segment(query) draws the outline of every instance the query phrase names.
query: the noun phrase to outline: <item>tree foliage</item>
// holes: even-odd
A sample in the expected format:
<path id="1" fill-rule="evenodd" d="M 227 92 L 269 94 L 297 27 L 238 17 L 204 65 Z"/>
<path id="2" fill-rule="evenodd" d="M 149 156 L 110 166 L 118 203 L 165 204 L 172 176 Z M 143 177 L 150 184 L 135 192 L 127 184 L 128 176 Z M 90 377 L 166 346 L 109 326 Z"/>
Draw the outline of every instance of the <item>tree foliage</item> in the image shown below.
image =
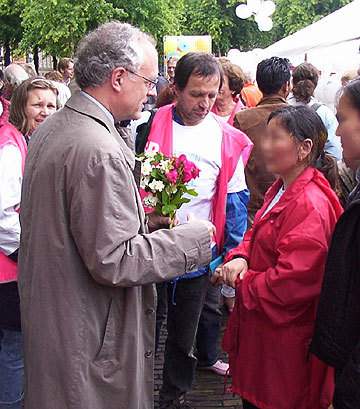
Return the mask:
<path id="1" fill-rule="evenodd" d="M 0 33 L 0 43 L 23 52 L 31 51 L 36 46 L 52 56 L 72 56 L 79 40 L 87 31 L 108 20 L 115 19 L 128 22 L 154 35 L 161 53 L 163 37 L 167 35 L 212 35 L 213 49 L 216 54 L 225 54 L 229 49 L 234 47 L 244 50 L 267 46 L 280 39 L 314 22 L 350 2 L 352 0 L 274 0 L 277 7 L 273 16 L 274 27 L 269 33 L 260 32 L 253 18 L 241 20 L 235 16 L 235 7 L 240 3 L 236 0 L 155 0 L 77 0 L 0 0 L 0 21 L 2 29 Z"/>

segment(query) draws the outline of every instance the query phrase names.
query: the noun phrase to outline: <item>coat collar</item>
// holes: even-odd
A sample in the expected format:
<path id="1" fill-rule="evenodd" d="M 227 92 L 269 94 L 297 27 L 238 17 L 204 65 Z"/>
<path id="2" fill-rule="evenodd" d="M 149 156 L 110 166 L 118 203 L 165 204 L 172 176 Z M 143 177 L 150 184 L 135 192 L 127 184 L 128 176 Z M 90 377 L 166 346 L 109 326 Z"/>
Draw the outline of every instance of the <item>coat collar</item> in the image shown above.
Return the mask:
<path id="1" fill-rule="evenodd" d="M 89 117 L 93 119 L 97 122 L 104 126 L 119 142 L 123 152 L 126 160 L 133 170 L 135 166 L 135 158 L 133 153 L 129 147 L 126 144 L 116 128 L 114 124 L 106 113 L 96 104 L 84 95 L 79 92 L 75 92 L 71 97 L 66 103 L 65 106 L 72 110 Z"/>
<path id="2" fill-rule="evenodd" d="M 317 170 L 310 166 L 305 169 L 291 185 L 287 188 L 277 204 L 263 217 L 266 218 L 267 216 L 280 213 L 289 203 L 297 199 L 303 192 L 306 185 L 311 181 L 315 181 L 316 183 L 324 188 L 331 189 L 327 184 L 325 179 Z M 260 212 L 260 218 L 266 210 L 283 184 L 282 178 L 279 178 L 270 188 L 266 194 L 264 200 L 264 204 Z"/>
<path id="3" fill-rule="evenodd" d="M 269 105 L 281 104 L 281 103 L 285 104 L 287 103 L 285 99 L 279 95 L 275 94 L 272 95 L 264 96 L 259 102 L 256 106 Z"/>

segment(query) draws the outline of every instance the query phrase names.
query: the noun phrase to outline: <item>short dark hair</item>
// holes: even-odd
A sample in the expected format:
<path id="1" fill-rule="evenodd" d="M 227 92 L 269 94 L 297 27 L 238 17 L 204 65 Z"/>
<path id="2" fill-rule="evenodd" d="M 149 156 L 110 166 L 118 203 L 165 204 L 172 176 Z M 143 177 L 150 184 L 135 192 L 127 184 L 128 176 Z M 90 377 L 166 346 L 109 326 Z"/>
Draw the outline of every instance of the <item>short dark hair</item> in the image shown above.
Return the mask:
<path id="1" fill-rule="evenodd" d="M 353 107 L 353 108 L 357 110 L 360 116 L 360 78 L 357 78 L 346 85 L 343 90 L 343 94 L 347 99 Z"/>
<path id="2" fill-rule="evenodd" d="M 257 67 L 256 78 L 259 89 L 262 91 L 264 95 L 276 94 L 280 91 L 283 85 L 289 82 L 291 77 L 290 68 L 290 62 L 287 58 L 274 57 L 264 60 L 259 63 Z"/>
<path id="3" fill-rule="evenodd" d="M 184 55 L 177 63 L 175 72 L 174 83 L 179 89 L 181 91 L 186 87 L 189 79 L 192 74 L 196 76 L 204 78 L 209 76 L 218 75 L 220 78 L 220 82 L 219 89 L 222 87 L 224 79 L 224 73 L 220 63 L 214 56 L 209 53 L 203 52 L 191 52 Z"/>

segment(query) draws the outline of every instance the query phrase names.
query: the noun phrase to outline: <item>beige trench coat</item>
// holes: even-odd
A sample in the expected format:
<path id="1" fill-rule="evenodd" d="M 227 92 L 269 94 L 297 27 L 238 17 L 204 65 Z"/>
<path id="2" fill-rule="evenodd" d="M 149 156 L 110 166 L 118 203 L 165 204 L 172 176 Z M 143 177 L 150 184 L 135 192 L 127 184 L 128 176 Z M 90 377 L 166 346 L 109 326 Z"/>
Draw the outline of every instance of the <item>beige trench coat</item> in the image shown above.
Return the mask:
<path id="1" fill-rule="evenodd" d="M 23 183 L 21 210 L 22 232 L 19 261 L 19 284 L 21 300 L 25 373 L 25 409 L 149 409 L 153 407 L 153 379 L 155 316 L 156 301 L 153 283 L 173 278 L 209 263 L 211 256 L 209 235 L 205 226 L 199 222 L 145 235 L 144 213 L 133 175 L 135 157 L 116 130 L 112 122 L 98 106 L 80 93 L 76 93 L 61 111 L 57 112 L 38 128 L 30 142 Z"/>

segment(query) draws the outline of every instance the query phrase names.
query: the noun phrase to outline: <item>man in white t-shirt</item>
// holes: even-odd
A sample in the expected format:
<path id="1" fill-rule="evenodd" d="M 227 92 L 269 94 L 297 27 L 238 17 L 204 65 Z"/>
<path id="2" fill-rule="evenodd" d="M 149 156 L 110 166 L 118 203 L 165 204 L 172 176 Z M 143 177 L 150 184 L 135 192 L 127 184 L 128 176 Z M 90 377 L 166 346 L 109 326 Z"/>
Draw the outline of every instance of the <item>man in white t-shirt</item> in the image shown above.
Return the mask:
<path id="1" fill-rule="evenodd" d="M 176 68 L 174 83 L 174 89 L 178 103 L 160 108 L 152 118 L 147 128 L 147 135 L 138 135 L 138 138 L 146 139 L 146 149 L 158 150 L 166 154 L 184 155 L 200 168 L 200 177 L 190 181 L 191 187 L 199 193 L 177 211 L 181 223 L 185 223 L 187 214 L 192 211 L 196 216 L 213 222 L 217 228 L 217 239 L 213 249 L 213 258 L 237 245 L 242 239 L 246 226 L 247 211 L 246 206 L 249 197 L 244 174 L 244 167 L 251 150 L 251 142 L 246 135 L 232 127 L 210 112 L 223 81 L 223 73 L 220 63 L 209 53 L 189 53 L 180 59 Z M 159 293 L 158 315 L 163 318 L 165 313 L 159 309 L 167 296 L 167 326 L 168 334 L 166 342 L 163 375 L 163 383 L 159 396 L 160 408 L 190 408 L 185 400 L 185 394 L 191 387 L 196 365 L 222 375 L 226 374 L 229 365 L 219 360 L 216 351 L 216 344 L 220 331 L 222 315 L 219 309 L 220 299 L 220 289 L 209 285 L 209 267 L 204 267 L 186 277 L 181 277 L 168 283 L 164 294 Z M 172 146 L 172 152 L 166 152 L 165 146 Z M 137 146 L 144 146 L 145 142 L 137 140 Z"/>

